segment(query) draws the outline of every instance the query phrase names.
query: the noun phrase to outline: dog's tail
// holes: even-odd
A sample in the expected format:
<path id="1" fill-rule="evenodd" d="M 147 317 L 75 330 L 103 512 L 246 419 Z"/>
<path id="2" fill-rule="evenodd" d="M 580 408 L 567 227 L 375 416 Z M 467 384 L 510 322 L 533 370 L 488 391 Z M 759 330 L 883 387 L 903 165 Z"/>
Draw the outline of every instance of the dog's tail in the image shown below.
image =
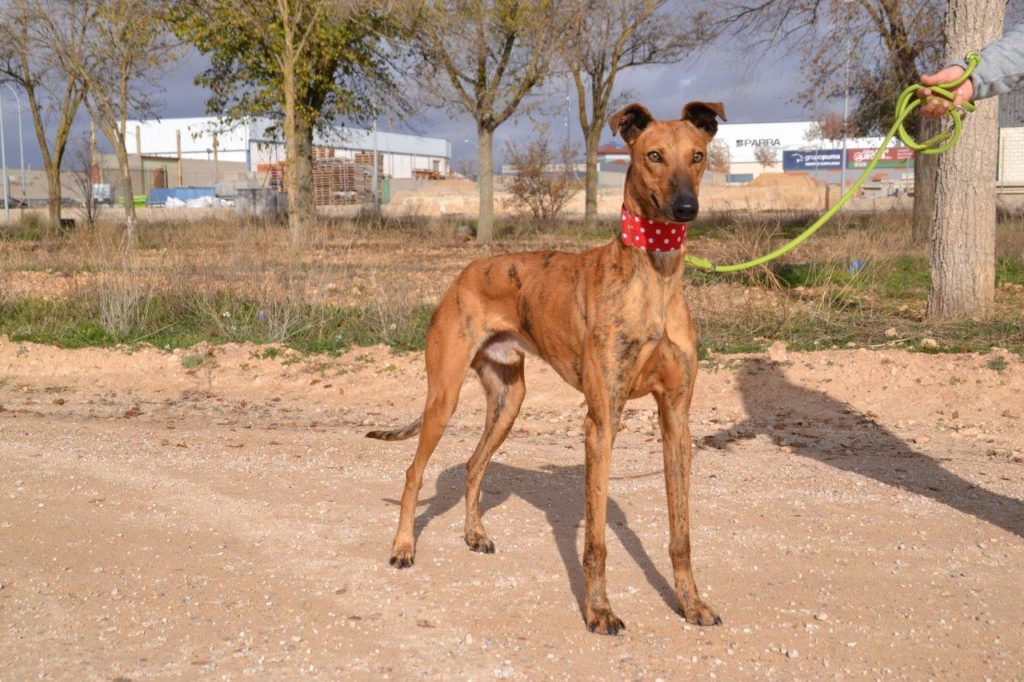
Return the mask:
<path id="1" fill-rule="evenodd" d="M 368 432 L 365 437 L 387 441 L 391 441 L 404 440 L 416 435 L 420 432 L 423 418 L 419 418 L 410 424 L 402 428 L 393 430 L 380 430 Z"/>

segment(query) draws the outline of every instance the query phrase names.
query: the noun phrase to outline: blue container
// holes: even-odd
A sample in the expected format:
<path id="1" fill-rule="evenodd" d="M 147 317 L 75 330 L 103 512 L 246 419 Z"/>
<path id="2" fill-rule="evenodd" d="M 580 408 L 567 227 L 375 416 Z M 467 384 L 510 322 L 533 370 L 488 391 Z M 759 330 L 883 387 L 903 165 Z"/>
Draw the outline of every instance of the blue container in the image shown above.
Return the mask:
<path id="1" fill-rule="evenodd" d="M 213 187 L 181 187 L 179 188 L 154 188 L 149 191 L 146 202 L 146 206 L 161 206 L 165 205 L 169 196 L 186 202 L 190 200 L 205 196 L 215 196 L 215 191 Z"/>

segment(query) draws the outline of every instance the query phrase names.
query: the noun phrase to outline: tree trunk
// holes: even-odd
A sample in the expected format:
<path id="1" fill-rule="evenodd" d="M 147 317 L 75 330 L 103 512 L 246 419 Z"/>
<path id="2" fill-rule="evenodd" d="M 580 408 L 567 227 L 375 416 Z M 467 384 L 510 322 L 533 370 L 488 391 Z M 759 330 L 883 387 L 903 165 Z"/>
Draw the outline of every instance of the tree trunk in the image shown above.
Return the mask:
<path id="1" fill-rule="evenodd" d="M 479 197 L 479 214 L 477 230 L 477 242 L 483 244 L 490 243 L 494 237 L 494 186 L 493 163 L 493 131 L 478 125 L 478 175 Z"/>
<path id="2" fill-rule="evenodd" d="M 939 157 L 935 155 L 916 154 L 914 161 L 914 198 L 912 220 L 912 241 L 916 244 L 927 244 L 932 237 L 936 186 Z M 919 140 L 924 141 L 939 133 L 942 123 L 922 117 L 919 123 Z"/>
<path id="3" fill-rule="evenodd" d="M 129 243 L 133 244 L 137 242 L 136 213 L 134 203 L 134 197 L 130 171 L 128 154 L 124 144 L 123 136 L 115 134 L 107 138 L 119 141 L 115 145 L 115 150 L 118 161 L 120 174 L 120 189 L 125 212 L 125 235 Z"/>
<path id="4" fill-rule="evenodd" d="M 598 151 L 601 129 L 598 125 L 596 130 L 587 130 L 585 139 L 586 149 L 585 201 L 584 227 L 589 228 L 596 224 L 597 210 L 598 179 L 599 175 L 598 162 Z"/>
<path id="5" fill-rule="evenodd" d="M 45 169 L 45 174 L 47 179 L 48 191 L 48 215 L 51 229 L 57 229 L 60 225 L 62 192 L 60 182 L 60 170 L 58 165 L 50 163 Z"/>
<path id="6" fill-rule="evenodd" d="M 939 158 L 934 213 L 934 234 L 931 260 L 932 284 L 927 311 L 929 319 L 981 319 L 992 315 L 994 301 L 996 204 L 995 193 L 997 135 L 997 99 L 979 103 L 977 112 L 971 115 L 958 145 Z M 1002 30 L 1005 0 L 950 0 L 946 12 L 944 31 L 947 47 L 947 63 L 997 38 Z"/>
<path id="7" fill-rule="evenodd" d="M 286 152 L 286 188 L 288 196 L 289 226 L 289 237 L 292 247 L 302 248 L 307 241 L 309 228 L 315 220 L 316 212 L 312 165 L 312 145 L 313 135 L 312 124 L 299 109 L 296 76 L 296 62 L 294 57 L 287 60 L 282 70 L 285 107 L 284 129 Z"/>
<path id="8" fill-rule="evenodd" d="M 295 141 L 288 151 L 288 164 L 292 171 L 292 176 L 289 183 L 289 206 L 291 241 L 294 246 L 303 246 L 309 236 L 309 230 L 316 218 L 316 211 L 312 161 L 313 134 L 312 125 L 299 115 L 296 120 L 293 136 Z"/>

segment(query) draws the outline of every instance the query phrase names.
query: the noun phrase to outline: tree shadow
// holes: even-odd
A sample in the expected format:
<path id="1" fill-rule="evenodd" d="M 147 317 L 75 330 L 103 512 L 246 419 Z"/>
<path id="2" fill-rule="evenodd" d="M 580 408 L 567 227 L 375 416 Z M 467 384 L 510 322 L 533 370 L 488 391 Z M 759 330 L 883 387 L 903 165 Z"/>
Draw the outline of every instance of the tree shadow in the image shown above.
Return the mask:
<path id="1" fill-rule="evenodd" d="M 767 435 L 777 443 L 785 440 L 798 455 L 822 462 L 841 470 L 862 475 L 908 492 L 929 498 L 1024 538 L 1024 501 L 984 489 L 944 468 L 939 460 L 916 451 L 900 438 L 844 403 L 823 392 L 802 387 L 789 382 L 778 364 L 760 359 L 751 358 L 744 361 L 737 373 L 738 385 L 748 417 L 744 422 L 704 439 L 704 446 L 721 447 L 724 441 Z"/>
<path id="2" fill-rule="evenodd" d="M 584 579 L 577 543 L 577 529 L 584 521 L 584 468 L 583 464 L 567 466 L 545 465 L 537 470 L 516 467 L 492 461 L 487 468 L 482 488 L 481 515 L 501 505 L 511 496 L 519 497 L 544 513 L 551 528 L 560 557 L 566 569 L 571 590 L 583 615 Z M 627 518 L 621 507 L 609 496 L 608 500 L 607 523 L 628 553 L 642 570 L 646 579 L 671 609 L 678 611 L 677 599 L 673 588 L 653 563 L 638 535 L 629 527 Z M 427 507 L 417 516 L 415 530 L 416 538 L 433 519 L 464 503 L 465 467 L 458 464 L 445 470 L 438 476 L 435 496 L 419 501 Z M 493 537 L 497 550 L 501 552 L 501 537 Z"/>

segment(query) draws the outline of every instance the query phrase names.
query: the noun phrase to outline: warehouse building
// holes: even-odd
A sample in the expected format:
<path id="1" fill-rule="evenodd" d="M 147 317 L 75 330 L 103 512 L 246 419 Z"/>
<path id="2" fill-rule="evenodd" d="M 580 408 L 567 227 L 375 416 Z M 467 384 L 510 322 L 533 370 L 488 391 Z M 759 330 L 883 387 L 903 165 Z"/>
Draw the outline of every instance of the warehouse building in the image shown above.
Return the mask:
<path id="1" fill-rule="evenodd" d="M 723 174 L 710 170 L 705 176 L 705 182 L 739 184 L 751 182 L 763 173 L 784 173 L 808 175 L 820 181 L 836 185 L 841 182 L 845 165 L 847 185 L 857 178 L 883 141 L 882 137 L 848 138 L 844 160 L 842 141 L 815 139 L 816 124 L 810 121 L 796 122 L 733 124 L 720 124 L 714 143 L 723 144 L 728 151 L 728 170 Z M 1003 191 L 1016 191 L 1024 186 L 1024 93 L 1015 93 L 1000 98 L 1000 129 L 997 164 L 999 184 Z M 870 180 L 904 188 L 910 187 L 913 179 L 914 153 L 898 140 L 893 140 Z M 613 186 L 621 182 L 629 157 L 626 147 L 606 146 L 599 149 L 599 162 L 602 173 L 601 186 Z"/>
<path id="2" fill-rule="evenodd" d="M 281 134 L 275 130 L 276 121 L 261 119 L 248 123 L 227 123 L 214 117 L 198 117 L 139 121 L 128 121 L 126 145 L 129 152 L 144 159 L 181 161 L 203 161 L 209 164 L 224 164 L 225 169 L 245 168 L 248 172 L 257 172 L 259 167 L 285 160 L 285 146 Z M 355 159 L 357 154 L 370 156 L 376 150 L 381 164 L 380 171 L 383 176 L 400 179 L 442 177 L 449 175 L 451 166 L 451 143 L 444 139 L 346 127 L 333 127 L 314 133 L 314 146 L 319 148 L 318 157 L 323 158 L 325 152 L 339 159 Z M 188 178 L 181 178 L 183 184 L 191 184 Z"/>

